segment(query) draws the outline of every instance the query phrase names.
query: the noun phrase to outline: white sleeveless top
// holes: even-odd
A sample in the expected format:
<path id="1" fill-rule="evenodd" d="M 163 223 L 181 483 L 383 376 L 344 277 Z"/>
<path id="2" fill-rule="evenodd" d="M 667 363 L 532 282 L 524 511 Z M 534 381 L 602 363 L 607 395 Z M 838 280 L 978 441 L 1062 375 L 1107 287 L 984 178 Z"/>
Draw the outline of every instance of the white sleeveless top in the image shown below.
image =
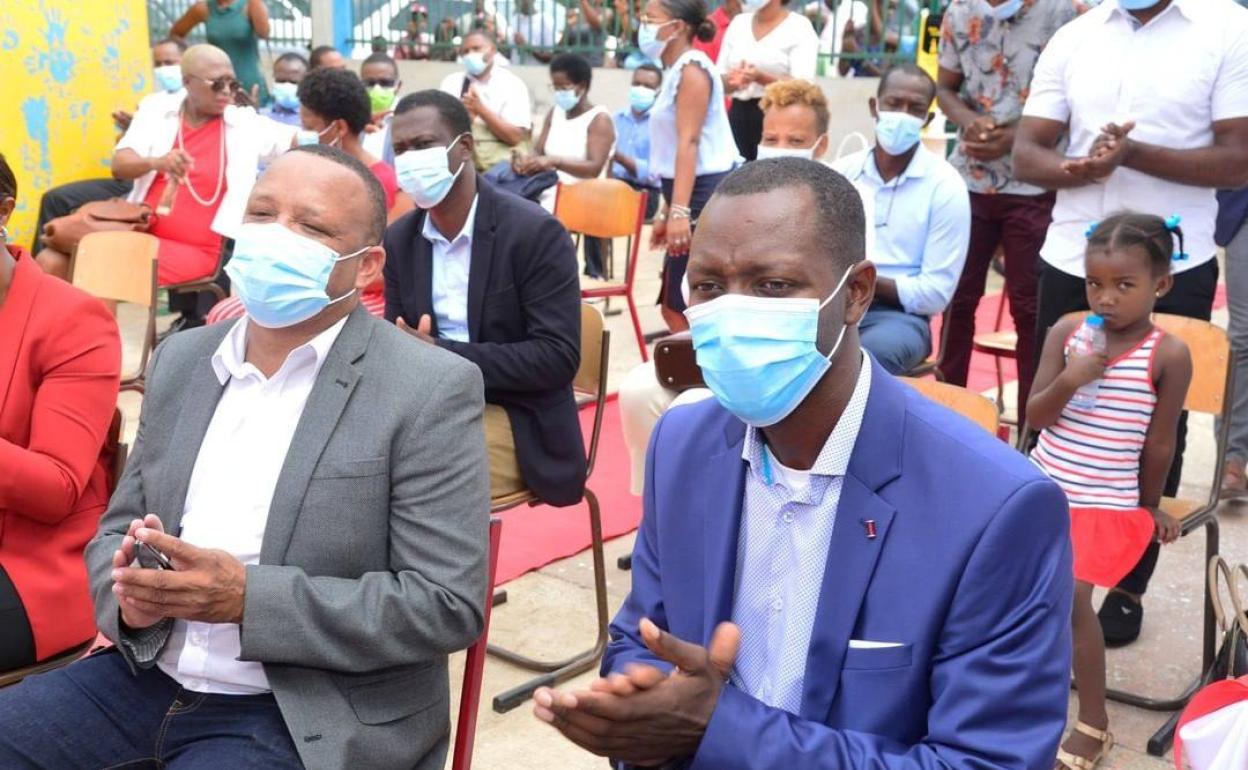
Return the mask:
<path id="1" fill-rule="evenodd" d="M 609 110 L 602 106 L 594 106 L 579 116 L 569 119 L 564 111 L 556 106 L 550 113 L 550 123 L 545 145 L 545 155 L 573 158 L 587 158 L 588 133 L 591 123 L 597 115 L 606 115 L 614 133 L 614 124 Z M 543 191 L 539 202 L 549 211 L 553 212 L 555 187 Z M 558 180 L 564 184 L 574 184 L 585 179 L 557 169 Z M 613 155 L 615 143 L 614 138 L 607 160 L 597 178 L 605 178 L 611 165 L 610 159 Z"/>
<path id="2" fill-rule="evenodd" d="M 650 127 L 651 145 L 650 165 L 652 173 L 664 179 L 674 179 L 675 171 L 677 138 L 676 97 L 684 66 L 691 63 L 701 67 L 711 79 L 712 89 L 706 117 L 703 122 L 697 156 L 696 177 L 730 171 L 742 162 L 730 128 L 724 103 L 723 83 L 719 71 L 704 52 L 692 48 L 679 57 L 664 73 L 662 86 L 651 111 Z"/>
<path id="3" fill-rule="evenodd" d="M 594 106 L 579 116 L 569 119 L 564 111 L 556 107 L 550 112 L 550 125 L 545 144 L 545 154 L 573 158 L 587 158 L 588 133 L 591 123 L 597 115 L 606 115 L 614 133 L 614 124 L 609 110 L 602 106 Z M 583 179 L 557 169 L 559 180 L 566 184 L 574 183 Z M 599 176 L 604 178 L 610 165 L 609 159 Z M 614 140 L 612 150 L 608 158 L 613 154 Z"/>

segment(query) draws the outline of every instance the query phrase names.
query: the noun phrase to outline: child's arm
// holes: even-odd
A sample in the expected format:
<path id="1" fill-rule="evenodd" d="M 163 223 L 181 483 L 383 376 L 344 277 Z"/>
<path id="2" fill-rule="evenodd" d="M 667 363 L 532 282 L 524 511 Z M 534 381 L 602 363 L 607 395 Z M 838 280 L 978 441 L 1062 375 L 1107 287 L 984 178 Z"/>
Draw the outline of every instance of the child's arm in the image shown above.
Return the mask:
<path id="1" fill-rule="evenodd" d="M 1140 505 L 1152 513 L 1156 522 L 1158 539 L 1165 544 L 1174 541 L 1180 534 L 1180 523 L 1158 508 L 1167 476 L 1172 463 L 1177 437 L 1178 424 L 1192 375 L 1191 357 L 1187 346 L 1177 337 L 1166 334 L 1159 341 L 1156 353 L 1156 381 L 1157 403 L 1147 432 L 1140 462 Z"/>
<path id="2" fill-rule="evenodd" d="M 1083 318 L 1071 318 L 1061 320 L 1051 328 L 1045 340 L 1040 363 L 1034 379 L 1032 390 L 1026 406 L 1028 427 L 1037 430 L 1047 428 L 1056 422 L 1062 410 L 1079 387 L 1102 377 L 1107 360 L 1104 355 L 1072 356 L 1069 361 L 1065 361 L 1064 350 L 1065 342 L 1073 331 L 1083 322 Z"/>

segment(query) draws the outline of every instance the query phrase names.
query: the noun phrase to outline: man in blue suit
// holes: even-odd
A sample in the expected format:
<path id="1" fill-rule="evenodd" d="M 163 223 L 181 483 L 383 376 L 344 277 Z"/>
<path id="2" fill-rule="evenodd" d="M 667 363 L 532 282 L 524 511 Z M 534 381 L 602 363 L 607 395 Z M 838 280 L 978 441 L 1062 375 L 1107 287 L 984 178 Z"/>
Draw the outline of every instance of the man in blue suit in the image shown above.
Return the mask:
<path id="1" fill-rule="evenodd" d="M 653 433 L 647 472 L 644 517 L 633 554 L 633 590 L 614 622 L 601 678 L 584 692 L 538 691 L 534 712 L 578 745 L 627 765 L 723 770 L 900 769 L 1049 770 L 1065 723 L 1071 650 L 1069 627 L 1073 583 L 1066 500 L 1059 489 L 1004 443 L 889 376 L 860 349 L 856 325 L 872 303 L 876 268 L 865 260 L 863 209 L 852 184 L 830 169 L 804 159 L 778 159 L 747 164 L 723 182 L 701 216 L 689 263 L 691 329 L 700 367 L 717 398 L 668 411 Z"/>

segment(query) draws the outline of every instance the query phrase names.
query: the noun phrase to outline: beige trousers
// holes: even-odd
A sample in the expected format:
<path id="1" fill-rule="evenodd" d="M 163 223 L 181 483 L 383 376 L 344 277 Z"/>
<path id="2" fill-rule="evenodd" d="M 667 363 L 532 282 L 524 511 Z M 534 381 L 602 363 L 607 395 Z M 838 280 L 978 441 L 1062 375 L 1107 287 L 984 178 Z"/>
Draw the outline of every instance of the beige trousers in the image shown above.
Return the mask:
<path id="1" fill-rule="evenodd" d="M 524 489 L 525 485 L 521 475 L 516 456 L 513 433 L 508 415 L 502 407 L 486 403 L 484 411 L 484 427 L 490 470 L 491 498 L 497 499 Z"/>

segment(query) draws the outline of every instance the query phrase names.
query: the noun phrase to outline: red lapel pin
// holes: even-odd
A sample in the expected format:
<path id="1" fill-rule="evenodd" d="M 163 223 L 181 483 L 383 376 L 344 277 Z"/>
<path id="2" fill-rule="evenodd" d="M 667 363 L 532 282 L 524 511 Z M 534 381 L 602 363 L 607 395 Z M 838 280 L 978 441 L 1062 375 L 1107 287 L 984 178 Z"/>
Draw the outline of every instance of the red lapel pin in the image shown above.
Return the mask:
<path id="1" fill-rule="evenodd" d="M 876 522 L 872 519 L 868 519 L 863 522 L 867 539 L 871 540 L 875 539 L 877 535 L 876 526 Z"/>

